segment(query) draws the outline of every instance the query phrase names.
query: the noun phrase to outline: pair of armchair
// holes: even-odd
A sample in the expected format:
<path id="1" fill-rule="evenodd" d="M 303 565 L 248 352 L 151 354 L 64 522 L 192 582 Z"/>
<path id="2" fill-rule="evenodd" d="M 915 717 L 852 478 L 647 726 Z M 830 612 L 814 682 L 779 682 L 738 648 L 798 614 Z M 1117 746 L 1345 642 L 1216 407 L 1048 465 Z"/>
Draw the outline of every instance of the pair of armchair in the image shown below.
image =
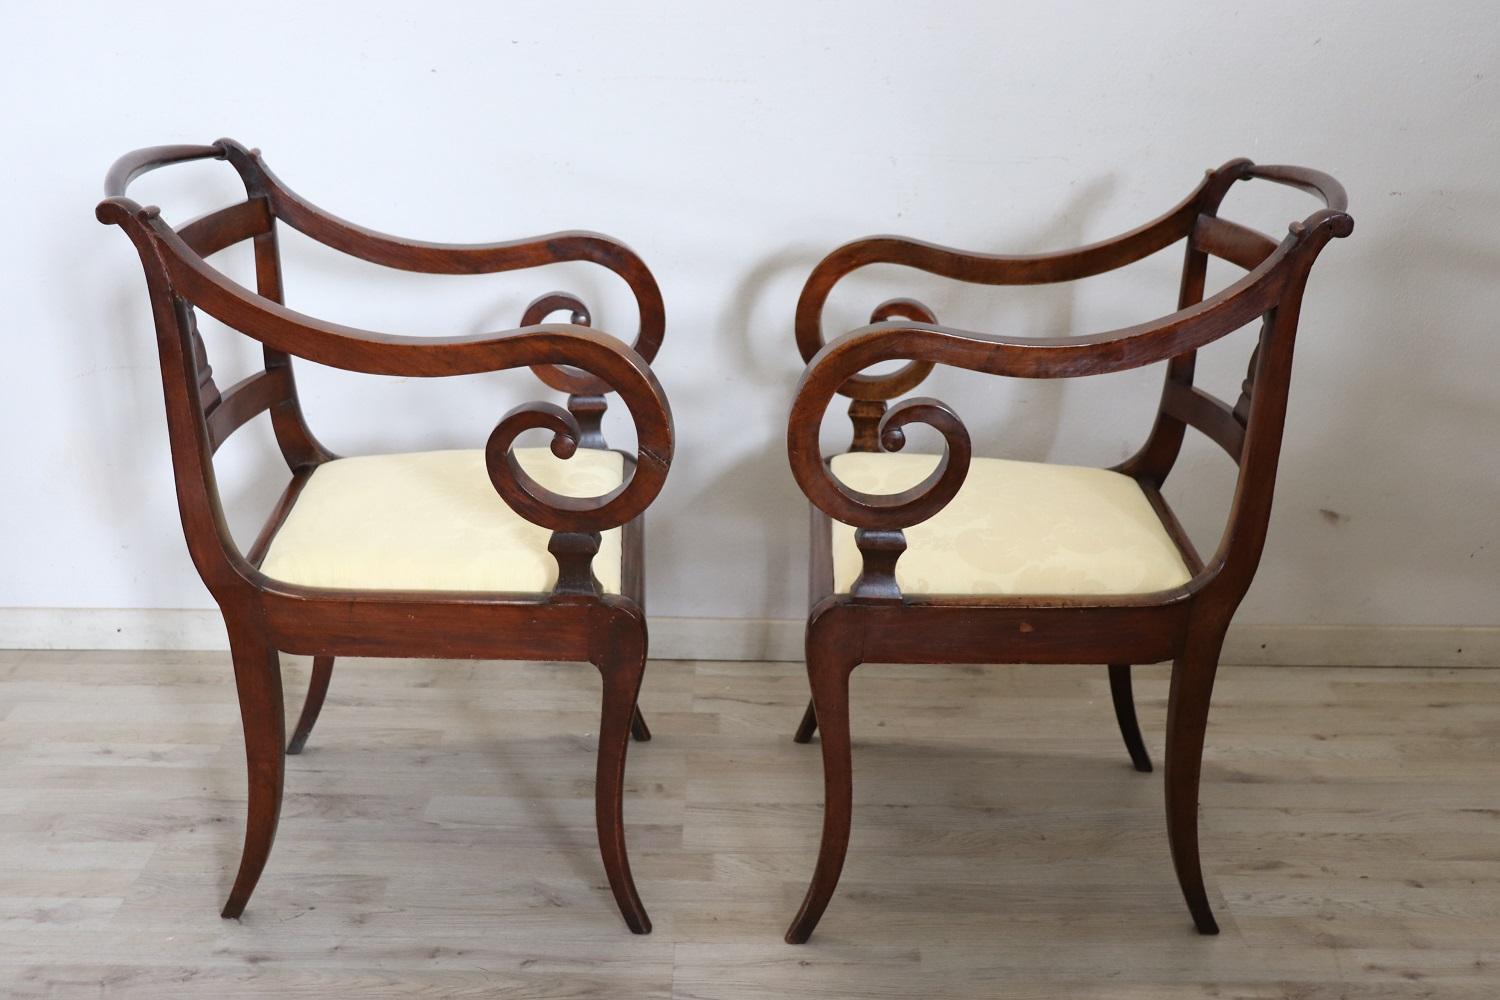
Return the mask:
<path id="1" fill-rule="evenodd" d="M 245 850 L 223 916 L 240 916 L 270 856 L 289 756 L 303 750 L 328 690 L 335 657 L 403 656 L 592 662 L 603 678 L 595 805 L 601 857 L 619 910 L 634 933 L 652 927 L 631 876 L 623 826 L 622 782 L 629 741 L 651 739 L 636 703 L 647 655 L 643 552 L 643 514 L 661 490 L 673 457 L 672 411 L 649 366 L 662 342 L 665 311 L 656 281 L 636 253 L 604 235 L 571 231 L 518 242 L 458 246 L 395 239 L 335 218 L 299 197 L 269 171 L 258 152 L 224 139 L 211 145 L 154 147 L 125 155 L 109 173 L 98 219 L 124 228 L 140 255 L 155 322 L 181 522 L 194 564 L 225 615 L 250 774 Z M 1275 479 L 1299 309 L 1308 272 L 1325 243 L 1352 230 L 1343 190 L 1327 174 L 1235 160 L 1212 172 L 1176 209 L 1125 235 L 1074 251 L 1019 257 L 976 255 L 891 236 L 861 240 L 838 249 L 814 269 L 796 309 L 796 340 L 806 362 L 786 437 L 793 473 L 814 506 L 806 656 L 812 697 L 795 739 L 821 738 L 827 797 L 821 849 L 810 888 L 786 940 L 806 941 L 833 895 L 848 844 L 853 802 L 848 683 L 861 662 L 1107 663 L 1117 721 L 1136 769 L 1151 770 L 1132 707 L 1130 664 L 1173 660 L 1166 745 L 1167 828 L 1177 876 L 1199 931 L 1217 931 L 1202 882 L 1196 828 L 1199 765 L 1219 645 L 1261 557 Z M 631 347 L 594 329 L 586 304 L 561 291 L 534 300 L 511 332 L 435 339 L 374 333 L 322 321 L 284 306 L 278 222 L 356 258 L 403 270 L 457 275 L 499 272 L 565 261 L 590 261 L 621 276 L 636 296 L 640 327 Z M 1129 264 L 1181 240 L 1187 244 L 1177 311 L 1159 320 L 1099 335 L 1043 339 L 1004 338 L 943 327 L 921 302 L 898 298 L 876 307 L 869 325 L 824 344 L 821 313 L 830 291 L 845 274 L 873 263 L 899 264 L 971 283 L 1013 285 L 1077 280 Z M 939 364 L 1018 378 L 1076 377 L 1158 363 L 1168 363 L 1157 420 L 1140 452 L 1110 471 L 975 458 L 962 420 L 939 400 L 902 397 Z M 482 450 L 340 458 L 318 443 L 302 415 L 291 357 L 347 370 L 386 375 L 441 377 L 528 367 L 567 404 L 526 403 L 502 417 Z M 257 539 L 243 554 L 228 533 L 216 485 L 212 455 L 232 433 L 266 412 L 292 479 Z M 1197 554 L 1160 493 L 1189 426 L 1203 432 L 1240 465 L 1234 500 L 1220 547 L 1207 562 Z M 178 227 L 125 195 L 131 179 L 150 169 L 205 158 L 227 159 L 245 184 L 246 200 Z M 1326 203 L 1279 242 L 1217 215 L 1232 184 L 1254 177 L 1316 193 Z M 1262 332 L 1239 399 L 1230 406 L 1193 385 L 1195 350 L 1259 318 Z M 199 310 L 263 344 L 265 367 L 232 387 L 217 386 L 195 320 Z M 313 656 L 313 679 L 290 741 L 285 730 L 280 652 Z M 847 452 L 825 460 L 817 438 L 822 416 L 836 393 L 851 398 L 852 444 Z M 634 453 L 609 450 L 600 426 L 609 393 L 622 399 L 637 432 Z M 256 289 L 240 286 L 206 259 L 246 239 L 254 246 Z M 906 425 L 929 424 L 945 441 L 941 455 L 900 454 Z M 1205 299 L 1205 268 L 1211 255 L 1244 268 L 1242 279 Z M 550 432 L 549 448 L 516 447 L 525 430 Z M 908 363 L 887 375 L 863 373 L 888 360 Z"/>

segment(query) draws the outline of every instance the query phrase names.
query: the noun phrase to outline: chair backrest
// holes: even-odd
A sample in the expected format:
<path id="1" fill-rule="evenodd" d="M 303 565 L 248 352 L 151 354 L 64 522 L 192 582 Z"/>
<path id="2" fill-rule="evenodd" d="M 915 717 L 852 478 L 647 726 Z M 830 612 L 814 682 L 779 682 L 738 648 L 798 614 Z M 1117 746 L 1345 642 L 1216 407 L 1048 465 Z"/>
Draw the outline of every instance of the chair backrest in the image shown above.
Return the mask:
<path id="1" fill-rule="evenodd" d="M 232 578 L 231 563 L 241 557 L 228 531 L 218 493 L 212 456 L 234 431 L 268 410 L 279 448 L 293 473 L 304 473 L 333 457 L 315 438 L 304 420 L 289 354 L 268 346 L 263 349 L 264 368 L 223 390 L 215 380 L 192 303 L 171 283 L 160 240 L 153 238 L 153 226 L 165 226 L 156 207 L 141 208 L 124 195 L 130 182 L 140 174 L 168 165 L 204 159 L 231 159 L 245 184 L 247 199 L 172 229 L 189 251 L 203 259 L 246 240 L 253 242 L 257 294 L 269 302 L 282 302 L 282 271 L 274 211 L 251 166 L 252 156 L 236 144 L 223 141 L 209 146 L 180 145 L 141 149 L 117 160 L 105 180 L 106 199 L 96 210 L 101 222 L 121 225 L 136 245 L 144 269 L 155 322 L 177 493 L 186 541 L 195 564 L 211 590 Z"/>
<path id="2" fill-rule="evenodd" d="M 1174 355 L 1168 363 L 1156 421 L 1144 446 L 1118 468 L 1160 488 L 1176 462 L 1188 426 L 1200 432 L 1220 447 L 1239 467 L 1233 500 L 1219 548 L 1207 565 L 1219 575 L 1219 585 L 1242 591 L 1249 586 L 1264 546 L 1286 417 L 1294 349 L 1303 293 L 1311 268 L 1328 239 L 1350 235 L 1353 225 L 1343 187 L 1329 175 L 1300 167 L 1258 166 L 1247 160 L 1234 160 L 1209 173 L 1195 196 L 1186 242 L 1178 302 L 1179 311 L 1203 303 L 1208 259 L 1214 257 L 1254 273 L 1274 257 L 1279 259 L 1259 277 L 1259 286 L 1279 289 L 1260 316 L 1260 329 L 1237 398 L 1231 404 L 1194 385 L 1196 350 Z M 1224 197 L 1237 181 L 1258 179 L 1289 185 L 1321 197 L 1325 207 L 1292 224 L 1284 241 L 1218 215 Z M 1248 283 L 1238 294 L 1255 296 L 1257 286 Z M 1242 325 L 1225 323 L 1214 339 Z"/>

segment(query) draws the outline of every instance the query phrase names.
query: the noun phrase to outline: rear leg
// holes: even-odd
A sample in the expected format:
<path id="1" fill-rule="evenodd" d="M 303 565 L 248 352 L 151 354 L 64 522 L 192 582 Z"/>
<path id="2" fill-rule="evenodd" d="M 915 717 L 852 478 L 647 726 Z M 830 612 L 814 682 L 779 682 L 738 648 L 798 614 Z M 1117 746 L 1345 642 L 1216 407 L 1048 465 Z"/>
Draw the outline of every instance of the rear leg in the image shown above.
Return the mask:
<path id="1" fill-rule="evenodd" d="M 1153 768 L 1149 754 L 1142 739 L 1134 704 L 1131 674 L 1131 666 L 1127 664 L 1113 664 L 1108 667 L 1110 689 L 1114 710 L 1121 734 L 1135 769 L 1140 772 L 1151 772 Z"/>
<path id="2" fill-rule="evenodd" d="M 310 684 L 301 714 L 293 735 L 286 749 L 286 753 L 294 755 L 301 753 L 320 714 L 329 686 L 334 658 L 330 656 L 314 657 Z"/>

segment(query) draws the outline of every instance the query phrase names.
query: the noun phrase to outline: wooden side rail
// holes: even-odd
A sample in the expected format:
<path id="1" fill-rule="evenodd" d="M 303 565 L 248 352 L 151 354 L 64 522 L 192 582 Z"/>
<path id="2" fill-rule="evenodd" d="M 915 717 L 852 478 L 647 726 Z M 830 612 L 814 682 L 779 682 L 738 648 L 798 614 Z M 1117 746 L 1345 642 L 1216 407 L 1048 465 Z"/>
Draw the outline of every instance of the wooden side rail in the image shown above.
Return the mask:
<path id="1" fill-rule="evenodd" d="M 1169 381 L 1164 390 L 1161 405 L 1163 413 L 1199 430 L 1222 448 L 1238 463 L 1242 455 L 1245 436 L 1245 427 L 1228 404 L 1202 389 L 1189 384 Z"/>
<path id="2" fill-rule="evenodd" d="M 1269 237 L 1251 228 L 1211 215 L 1199 215 L 1194 223 L 1190 238 L 1193 247 L 1249 270 L 1256 268 L 1276 250 L 1277 243 Z"/>
<path id="3" fill-rule="evenodd" d="M 210 450 L 215 453 L 232 433 L 259 414 L 268 410 L 288 397 L 290 389 L 290 368 L 278 367 L 254 373 L 223 392 L 217 403 L 210 407 L 205 414 L 210 440 Z"/>
<path id="4" fill-rule="evenodd" d="M 273 232 L 274 218 L 265 199 L 255 198 L 208 214 L 181 227 L 177 234 L 193 252 L 202 257 L 208 257 L 239 242 Z"/>

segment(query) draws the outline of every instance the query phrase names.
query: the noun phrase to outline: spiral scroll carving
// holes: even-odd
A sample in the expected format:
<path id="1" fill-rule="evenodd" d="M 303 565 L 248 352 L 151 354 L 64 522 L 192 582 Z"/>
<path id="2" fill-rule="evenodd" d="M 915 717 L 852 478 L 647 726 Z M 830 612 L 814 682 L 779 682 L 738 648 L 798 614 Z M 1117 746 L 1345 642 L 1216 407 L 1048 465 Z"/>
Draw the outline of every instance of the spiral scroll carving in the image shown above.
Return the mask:
<path id="1" fill-rule="evenodd" d="M 664 458 L 643 447 L 625 483 L 606 494 L 589 498 L 564 496 L 542 486 L 522 469 L 514 454 L 514 442 L 525 430 L 540 429 L 551 431 L 550 450 L 560 459 L 571 459 L 579 447 L 582 432 L 572 413 L 552 403 L 535 402 L 517 405 L 500 420 L 486 443 L 486 467 L 493 486 L 509 506 L 528 521 L 561 532 L 598 532 L 621 525 L 642 513 L 661 489 L 670 458 L 670 449 Z M 638 428 L 638 433 L 648 432 L 650 428 Z"/>
<path id="2" fill-rule="evenodd" d="M 904 427 L 916 423 L 930 426 L 943 437 L 943 453 L 935 469 L 920 483 L 904 491 L 888 495 L 869 494 L 848 487 L 835 477 L 818 455 L 818 421 L 806 415 L 827 406 L 838 383 L 823 378 L 820 389 L 807 385 L 798 395 L 789 424 L 788 444 L 795 478 L 810 500 L 831 517 L 860 528 L 898 530 L 930 518 L 954 498 L 967 475 L 972 453 L 970 437 L 961 419 L 949 406 L 933 398 L 921 397 L 903 401 L 886 413 L 879 423 L 878 438 L 884 451 L 898 451 L 905 445 Z"/>
<path id="3" fill-rule="evenodd" d="M 592 326 L 592 317 L 587 305 L 578 297 L 566 292 L 554 291 L 538 297 L 529 304 L 523 314 L 520 326 L 525 327 L 540 324 L 554 313 L 564 311 L 569 312 L 569 322 L 577 326 Z M 558 391 L 573 394 L 598 394 L 602 386 L 599 380 L 575 368 L 553 365 L 537 365 L 531 369 L 543 383 Z"/>
<path id="4" fill-rule="evenodd" d="M 933 362 L 913 360 L 896 371 L 878 375 L 854 374 L 838 389 L 840 394 L 855 400 L 868 401 L 886 401 L 912 390 L 924 380 L 934 367 Z M 869 320 L 871 324 L 901 319 L 922 323 L 937 324 L 936 314 L 920 301 L 910 298 L 895 298 L 882 303 L 873 310 Z"/>

